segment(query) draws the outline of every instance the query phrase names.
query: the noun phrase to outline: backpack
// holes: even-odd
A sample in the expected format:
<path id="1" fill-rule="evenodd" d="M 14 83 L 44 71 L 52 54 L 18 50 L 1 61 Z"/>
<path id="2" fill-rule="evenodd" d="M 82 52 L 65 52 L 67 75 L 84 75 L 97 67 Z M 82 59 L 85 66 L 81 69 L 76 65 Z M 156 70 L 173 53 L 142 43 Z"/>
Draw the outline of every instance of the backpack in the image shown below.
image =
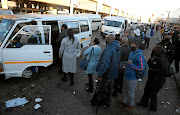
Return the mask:
<path id="1" fill-rule="evenodd" d="M 150 35 L 153 36 L 154 35 L 153 30 L 152 28 L 151 31 Z"/>
<path id="2" fill-rule="evenodd" d="M 103 79 L 102 81 L 98 81 L 96 88 L 96 89 L 93 96 L 91 100 L 90 99 L 91 106 L 96 106 L 96 114 L 98 110 L 98 107 L 102 105 L 106 105 L 107 104 L 108 92 L 106 88 L 105 87 L 101 88 L 104 90 L 100 91 L 102 90 L 98 90 L 98 89 L 100 82 L 103 82 Z"/>
<path id="3" fill-rule="evenodd" d="M 128 65 L 128 61 L 120 61 L 119 66 L 119 72 L 124 73 Z M 131 50 L 129 46 L 129 52 L 128 52 L 130 55 Z"/>
<path id="4" fill-rule="evenodd" d="M 144 57 L 144 62 L 145 66 L 144 64 L 144 69 L 145 70 L 141 71 L 136 70 L 136 75 L 137 79 L 144 79 L 142 78 L 146 77 L 147 73 L 148 73 L 148 69 L 149 67 L 146 60 L 145 59 Z M 142 55 L 142 53 L 138 53 L 131 59 L 133 60 L 136 56 L 141 55 Z"/>

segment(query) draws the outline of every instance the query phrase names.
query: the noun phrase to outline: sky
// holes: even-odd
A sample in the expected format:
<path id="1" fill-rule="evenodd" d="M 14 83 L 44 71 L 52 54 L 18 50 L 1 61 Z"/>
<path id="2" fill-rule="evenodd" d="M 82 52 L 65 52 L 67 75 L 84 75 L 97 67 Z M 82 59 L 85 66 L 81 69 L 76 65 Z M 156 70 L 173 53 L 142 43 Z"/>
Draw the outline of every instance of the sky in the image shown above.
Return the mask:
<path id="1" fill-rule="evenodd" d="M 142 16 L 142 20 L 147 20 L 153 15 L 151 14 L 155 14 L 155 17 L 162 17 L 162 13 L 166 18 L 168 16 L 168 12 L 165 11 L 170 11 L 170 17 L 174 11 L 180 8 L 180 0 L 103 0 L 104 3 L 107 3 L 114 7 L 119 9 L 121 11 L 125 11 L 125 12 L 133 14 L 135 17 Z"/>

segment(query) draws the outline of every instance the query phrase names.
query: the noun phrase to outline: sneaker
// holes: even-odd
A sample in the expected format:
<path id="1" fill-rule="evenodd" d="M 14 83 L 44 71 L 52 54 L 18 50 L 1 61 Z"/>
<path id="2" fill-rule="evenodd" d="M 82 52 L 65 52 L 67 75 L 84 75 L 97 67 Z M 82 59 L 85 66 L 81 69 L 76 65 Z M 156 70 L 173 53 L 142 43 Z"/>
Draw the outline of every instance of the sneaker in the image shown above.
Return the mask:
<path id="1" fill-rule="evenodd" d="M 91 84 L 87 83 L 85 85 L 89 86 Z"/>
<path id="2" fill-rule="evenodd" d="M 129 106 L 125 107 L 125 110 L 129 111 L 133 109 L 133 106 Z"/>
<path id="3" fill-rule="evenodd" d="M 66 78 L 64 77 L 60 79 L 63 80 L 61 81 L 67 82 Z"/>
<path id="4" fill-rule="evenodd" d="M 63 73 L 63 72 L 64 71 L 60 70 L 56 73 L 60 74 Z"/>
<path id="5" fill-rule="evenodd" d="M 117 92 L 113 92 L 112 96 L 115 97 L 117 97 Z"/>
<path id="6" fill-rule="evenodd" d="M 149 107 L 147 106 L 142 105 L 140 102 L 135 104 L 138 106 L 140 106 L 144 108 L 145 108 Z"/>
<path id="7" fill-rule="evenodd" d="M 86 88 L 86 91 L 92 93 L 93 93 L 93 90 L 88 88 Z"/>
<path id="8" fill-rule="evenodd" d="M 69 85 L 72 86 L 74 85 L 74 81 L 71 81 Z"/>
<path id="9" fill-rule="evenodd" d="M 115 101 L 122 106 L 123 106 L 124 109 L 127 105 L 121 101 Z"/>

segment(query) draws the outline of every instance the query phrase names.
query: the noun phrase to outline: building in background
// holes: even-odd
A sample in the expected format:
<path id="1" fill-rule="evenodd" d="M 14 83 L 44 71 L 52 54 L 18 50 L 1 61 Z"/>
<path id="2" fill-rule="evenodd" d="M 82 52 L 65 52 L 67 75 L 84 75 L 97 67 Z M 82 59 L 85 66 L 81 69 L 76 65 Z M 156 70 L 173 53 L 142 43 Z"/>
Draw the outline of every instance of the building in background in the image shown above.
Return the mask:
<path id="1" fill-rule="evenodd" d="M 36 9 L 37 9 L 42 13 L 46 13 L 55 14 L 60 13 L 65 14 L 78 14 L 83 13 L 98 14 L 102 16 L 100 17 L 111 16 L 117 16 L 124 17 L 132 19 L 136 19 L 139 20 L 139 18 L 134 18 L 133 15 L 123 11 L 118 10 L 121 8 L 115 8 L 108 4 L 103 0 L 0 0 L 0 4 L 1 8 L 8 9 L 12 9 L 18 12 L 19 11 L 23 8 L 33 9 L 31 10 L 33 11 Z M 28 11 L 26 12 L 29 13 L 33 13 L 35 12 Z"/>

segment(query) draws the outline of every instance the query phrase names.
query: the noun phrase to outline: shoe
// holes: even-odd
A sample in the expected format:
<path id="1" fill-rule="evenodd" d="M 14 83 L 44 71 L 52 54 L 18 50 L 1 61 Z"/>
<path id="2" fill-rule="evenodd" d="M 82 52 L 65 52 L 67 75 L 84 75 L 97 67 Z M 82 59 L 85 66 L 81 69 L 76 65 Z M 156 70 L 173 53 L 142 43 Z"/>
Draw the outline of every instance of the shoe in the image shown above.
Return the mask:
<path id="1" fill-rule="evenodd" d="M 60 79 L 63 80 L 61 81 L 67 82 L 66 78 L 64 77 Z"/>
<path id="2" fill-rule="evenodd" d="M 121 95 L 122 93 L 122 89 L 118 89 L 118 91 Z"/>
<path id="3" fill-rule="evenodd" d="M 60 74 L 63 73 L 63 72 L 64 71 L 60 70 L 56 73 Z"/>
<path id="4" fill-rule="evenodd" d="M 129 111 L 133 109 L 133 106 L 129 106 L 125 107 L 125 110 Z"/>
<path id="5" fill-rule="evenodd" d="M 91 84 L 88 83 L 84 84 L 89 86 Z"/>
<path id="6" fill-rule="evenodd" d="M 112 105 L 108 103 L 104 105 L 107 107 L 110 108 L 111 106 Z"/>
<path id="7" fill-rule="evenodd" d="M 122 106 L 123 106 L 124 109 L 127 105 L 121 101 L 115 101 Z"/>
<path id="8" fill-rule="evenodd" d="M 86 91 L 92 93 L 93 93 L 93 90 L 88 88 L 86 88 Z"/>
<path id="9" fill-rule="evenodd" d="M 138 106 L 142 106 L 140 102 L 139 102 L 135 104 Z"/>
<path id="10" fill-rule="evenodd" d="M 69 85 L 72 86 L 74 85 L 74 81 L 71 81 Z"/>
<path id="11" fill-rule="evenodd" d="M 149 106 L 143 106 L 140 102 L 135 104 L 138 106 L 140 106 L 144 108 L 147 108 Z"/>
<path id="12" fill-rule="evenodd" d="M 154 109 L 150 108 L 149 110 L 153 112 L 157 112 L 157 109 Z"/>
<path id="13" fill-rule="evenodd" d="M 113 97 L 117 97 L 117 92 L 113 92 L 112 95 Z"/>

